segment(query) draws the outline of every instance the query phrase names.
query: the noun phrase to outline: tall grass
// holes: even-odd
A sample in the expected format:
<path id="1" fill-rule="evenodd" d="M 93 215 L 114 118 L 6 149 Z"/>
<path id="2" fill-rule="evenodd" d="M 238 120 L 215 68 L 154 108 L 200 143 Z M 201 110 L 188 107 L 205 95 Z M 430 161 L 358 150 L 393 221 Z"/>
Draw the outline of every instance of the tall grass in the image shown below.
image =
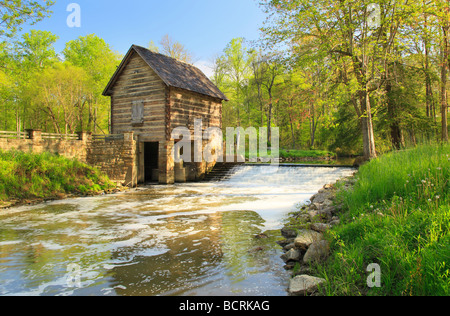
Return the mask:
<path id="1" fill-rule="evenodd" d="M 69 159 L 48 153 L 38 154 L 30 154 L 16 151 L 4 152 L 0 152 L 0 200 L 17 200 L 39 198 L 51 198 L 70 193 L 85 194 L 94 193 L 109 189 L 114 186 L 107 177 L 95 168 L 86 165 L 76 160 Z"/>
<path id="2" fill-rule="evenodd" d="M 333 251 L 332 255 L 326 263 L 316 266 L 316 271 L 329 281 L 325 294 L 335 295 L 450 295 L 450 145 L 425 145 L 413 149 L 387 154 L 361 167 L 352 190 L 347 191 L 342 187 L 337 197 L 347 211 L 343 215 L 343 224 L 330 233 Z M 367 283 L 367 266 L 373 263 L 380 264 L 382 284 L 381 288 L 368 288 Z"/>

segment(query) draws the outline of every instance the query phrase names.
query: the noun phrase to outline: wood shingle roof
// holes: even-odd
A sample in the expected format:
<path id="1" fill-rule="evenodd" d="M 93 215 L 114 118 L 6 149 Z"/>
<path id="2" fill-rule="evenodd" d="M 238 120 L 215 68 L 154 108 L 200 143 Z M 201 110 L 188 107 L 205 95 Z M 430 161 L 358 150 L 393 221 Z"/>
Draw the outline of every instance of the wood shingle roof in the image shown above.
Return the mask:
<path id="1" fill-rule="evenodd" d="M 203 72 L 196 67 L 187 63 L 182 62 L 170 57 L 157 53 L 155 53 L 141 46 L 133 45 L 130 49 L 119 67 L 111 79 L 103 93 L 106 97 L 111 95 L 111 90 L 120 74 L 126 65 L 129 58 L 135 51 L 161 79 L 167 86 L 183 89 L 227 101 L 228 99 L 206 76 Z"/>

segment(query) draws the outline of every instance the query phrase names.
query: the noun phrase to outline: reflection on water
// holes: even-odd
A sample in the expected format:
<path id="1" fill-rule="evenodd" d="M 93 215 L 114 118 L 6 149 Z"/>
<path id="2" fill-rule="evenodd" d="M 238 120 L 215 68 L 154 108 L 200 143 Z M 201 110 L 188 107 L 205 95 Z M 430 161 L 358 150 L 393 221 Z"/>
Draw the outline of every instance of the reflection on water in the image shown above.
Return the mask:
<path id="1" fill-rule="evenodd" d="M 125 194 L 87 198 L 72 199 L 34 206 L 14 208 L 0 212 L 0 295 L 229 295 L 286 295 L 288 277 L 282 268 L 281 251 L 276 244 L 282 219 L 300 202 L 304 202 L 323 186 L 351 173 L 351 169 L 327 168 L 279 168 L 255 167 L 241 167 L 230 180 L 218 183 L 200 183 L 169 186 L 149 186 Z M 254 237 L 264 232 L 269 238 L 259 239 Z M 73 264 L 79 269 L 68 268 Z"/>

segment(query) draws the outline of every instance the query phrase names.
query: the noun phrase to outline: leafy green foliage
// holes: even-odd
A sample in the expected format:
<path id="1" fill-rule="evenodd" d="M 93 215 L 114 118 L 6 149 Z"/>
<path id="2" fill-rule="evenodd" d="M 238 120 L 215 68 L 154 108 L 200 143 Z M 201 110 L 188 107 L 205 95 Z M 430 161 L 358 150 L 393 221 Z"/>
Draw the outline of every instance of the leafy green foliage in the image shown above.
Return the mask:
<path id="1" fill-rule="evenodd" d="M 10 152 L 0 152 L 0 200 L 5 200 L 42 198 L 57 197 L 62 194 L 85 194 L 96 193 L 115 187 L 106 176 L 93 167 L 88 166 L 76 160 L 72 160 L 59 156 L 48 153 L 38 154 L 29 154 L 21 152 L 12 151 Z"/>
<path id="2" fill-rule="evenodd" d="M 53 46 L 58 37 L 49 32 L 32 30 L 12 45 L 5 45 L 0 57 L 8 66 L 0 71 L 0 77 L 5 80 L 0 81 L 0 92 L 3 98 L 0 99 L 0 120 L 2 124 L 1 130 L 15 130 L 38 129 L 45 132 L 69 134 L 73 134 L 78 131 L 87 131 L 108 133 L 109 126 L 110 103 L 107 97 L 102 96 L 103 90 L 120 61 L 120 56 L 109 47 L 104 40 L 92 34 L 69 42 L 64 51 L 64 62 L 58 55 Z"/>
<path id="3" fill-rule="evenodd" d="M 450 292 L 450 269 L 448 260 L 450 256 L 450 145 L 446 145 L 427 145 L 405 151 L 388 154 L 361 167 L 352 190 L 341 189 L 340 200 L 348 210 L 343 216 L 343 224 L 331 232 L 330 237 L 332 241 L 332 257 L 325 263 L 314 268 L 330 281 L 326 293 L 330 295 L 437 295 L 448 296 Z M 368 274 L 366 270 L 367 266 L 375 262 L 381 266 L 382 287 L 369 289 L 366 282 Z"/>
<path id="4" fill-rule="evenodd" d="M 43 1 L 21 0 L 5 0 L 0 2 L 0 38 L 5 37 L 10 38 L 16 35 L 17 32 L 21 30 L 21 26 L 27 23 L 33 24 L 40 21 L 51 13 L 50 8 L 54 3 L 54 1 L 47 0 Z"/>

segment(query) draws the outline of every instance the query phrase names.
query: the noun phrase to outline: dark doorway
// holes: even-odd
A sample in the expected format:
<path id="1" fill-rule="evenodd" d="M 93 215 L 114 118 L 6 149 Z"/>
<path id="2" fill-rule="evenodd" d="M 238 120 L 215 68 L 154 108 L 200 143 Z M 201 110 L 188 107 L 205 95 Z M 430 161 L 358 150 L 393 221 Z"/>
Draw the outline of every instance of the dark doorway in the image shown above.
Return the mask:
<path id="1" fill-rule="evenodd" d="M 144 155 L 145 177 L 145 182 L 147 182 L 158 181 L 157 174 L 159 173 L 155 171 L 159 168 L 158 162 L 159 154 L 159 143 L 157 142 L 154 142 L 150 143 L 145 143 L 144 146 Z"/>

